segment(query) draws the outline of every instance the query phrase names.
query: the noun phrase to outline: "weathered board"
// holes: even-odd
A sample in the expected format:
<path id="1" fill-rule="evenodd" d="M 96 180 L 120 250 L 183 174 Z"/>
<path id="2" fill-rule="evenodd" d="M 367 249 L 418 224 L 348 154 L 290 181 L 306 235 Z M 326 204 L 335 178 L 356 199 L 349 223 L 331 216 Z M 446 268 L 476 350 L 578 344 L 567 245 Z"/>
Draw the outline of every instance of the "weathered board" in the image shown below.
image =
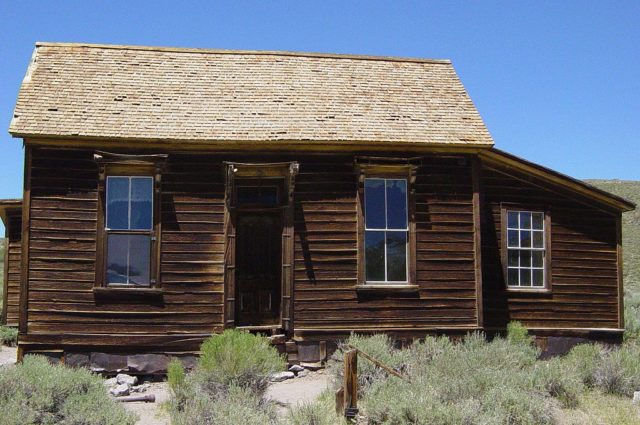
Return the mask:
<path id="1" fill-rule="evenodd" d="M 544 182 L 505 168 L 499 169 L 482 169 L 483 204 L 482 227 L 482 251 L 485 327 L 503 329 L 510 320 L 518 320 L 530 328 L 543 328 L 620 329 L 620 314 L 616 223 L 621 213 L 604 211 L 585 200 L 569 197 L 550 187 Z M 550 216 L 550 290 L 545 292 L 515 292 L 506 290 L 501 259 L 502 233 L 501 203 L 505 202 L 546 209 Z"/>
<path id="2" fill-rule="evenodd" d="M 7 326 L 18 327 L 19 318 L 20 271 L 21 263 L 21 210 L 7 212 L 5 227 L 6 229 L 6 253 L 4 279 L 4 297 L 3 316 L 4 321 Z"/>

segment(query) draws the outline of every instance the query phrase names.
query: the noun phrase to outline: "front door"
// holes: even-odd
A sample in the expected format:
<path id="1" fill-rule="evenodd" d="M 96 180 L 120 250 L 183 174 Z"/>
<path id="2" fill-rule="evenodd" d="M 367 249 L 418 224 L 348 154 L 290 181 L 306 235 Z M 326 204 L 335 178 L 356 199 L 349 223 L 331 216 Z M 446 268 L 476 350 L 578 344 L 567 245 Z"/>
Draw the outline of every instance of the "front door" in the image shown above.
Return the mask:
<path id="1" fill-rule="evenodd" d="M 282 248 L 282 224 L 279 212 L 239 212 L 237 217 L 236 240 L 236 314 L 235 321 L 237 326 L 262 326 L 279 324 L 280 319 Z"/>

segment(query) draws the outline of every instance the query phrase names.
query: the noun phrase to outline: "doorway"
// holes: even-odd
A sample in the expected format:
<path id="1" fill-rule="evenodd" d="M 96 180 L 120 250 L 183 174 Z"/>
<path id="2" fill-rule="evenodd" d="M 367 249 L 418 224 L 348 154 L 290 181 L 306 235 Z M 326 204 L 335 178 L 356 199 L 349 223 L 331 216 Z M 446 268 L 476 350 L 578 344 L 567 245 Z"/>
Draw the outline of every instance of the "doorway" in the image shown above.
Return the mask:
<path id="1" fill-rule="evenodd" d="M 236 312 L 235 325 L 240 326 L 267 326 L 278 325 L 280 321 L 282 254 L 282 221 L 280 212 L 248 212 L 238 212 L 237 219 L 236 239 Z"/>

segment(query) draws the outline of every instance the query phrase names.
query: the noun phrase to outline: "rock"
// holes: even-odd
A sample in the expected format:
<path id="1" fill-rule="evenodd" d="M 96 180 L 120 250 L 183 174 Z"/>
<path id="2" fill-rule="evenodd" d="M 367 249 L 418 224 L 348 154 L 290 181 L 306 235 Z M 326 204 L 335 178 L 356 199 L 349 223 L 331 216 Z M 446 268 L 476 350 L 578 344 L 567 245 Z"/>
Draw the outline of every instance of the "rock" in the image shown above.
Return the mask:
<path id="1" fill-rule="evenodd" d="M 93 352 L 90 356 L 90 366 L 92 371 L 99 372 L 114 372 L 119 371 L 126 370 L 127 366 L 127 356 L 123 355 L 117 355 L 106 353 Z"/>
<path id="2" fill-rule="evenodd" d="M 103 383 L 105 386 L 110 388 L 118 385 L 118 382 L 116 378 L 109 378 L 111 379 L 106 379 Z"/>
<path id="3" fill-rule="evenodd" d="M 129 372 L 140 374 L 159 375 L 166 372 L 169 360 L 169 356 L 158 354 L 141 354 L 139 355 L 130 355 L 127 359 L 127 365 Z"/>
<path id="4" fill-rule="evenodd" d="M 278 345 L 285 344 L 286 340 L 286 336 L 284 334 L 281 334 L 277 335 L 269 336 L 268 339 L 271 345 Z"/>
<path id="5" fill-rule="evenodd" d="M 299 372 L 298 372 L 296 376 L 299 378 L 302 378 L 308 375 L 309 373 L 309 371 L 307 370 L 303 370 Z"/>
<path id="6" fill-rule="evenodd" d="M 148 383 L 143 383 L 143 384 L 135 386 L 133 386 L 130 388 L 130 392 L 134 393 L 138 393 L 145 392 L 152 386 Z"/>
<path id="7" fill-rule="evenodd" d="M 321 369 L 324 367 L 321 362 L 300 362 L 300 365 L 306 369 L 314 371 L 317 370 Z"/>
<path id="8" fill-rule="evenodd" d="M 281 372 L 273 374 L 270 377 L 270 381 L 273 382 L 281 382 L 295 377 L 295 375 L 293 372 L 285 371 L 286 372 Z"/>
<path id="9" fill-rule="evenodd" d="M 634 391 L 633 398 L 633 403 L 636 404 L 640 404 L 640 391 Z"/>
<path id="10" fill-rule="evenodd" d="M 300 372 L 305 370 L 304 367 L 303 367 L 299 365 L 295 364 L 290 367 L 289 366 L 289 371 L 296 373 Z"/>
<path id="11" fill-rule="evenodd" d="M 134 376 L 132 376 L 125 374 L 117 374 L 116 379 L 118 384 L 125 384 L 129 386 L 132 386 L 137 384 L 138 382 L 138 378 Z"/>
<path id="12" fill-rule="evenodd" d="M 117 397 L 129 395 L 130 392 L 129 387 L 127 384 L 120 384 L 116 386 L 116 387 L 109 390 L 109 393 Z"/>
<path id="13" fill-rule="evenodd" d="M 83 368 L 90 366 L 89 355 L 85 353 L 65 353 L 65 366 Z"/>

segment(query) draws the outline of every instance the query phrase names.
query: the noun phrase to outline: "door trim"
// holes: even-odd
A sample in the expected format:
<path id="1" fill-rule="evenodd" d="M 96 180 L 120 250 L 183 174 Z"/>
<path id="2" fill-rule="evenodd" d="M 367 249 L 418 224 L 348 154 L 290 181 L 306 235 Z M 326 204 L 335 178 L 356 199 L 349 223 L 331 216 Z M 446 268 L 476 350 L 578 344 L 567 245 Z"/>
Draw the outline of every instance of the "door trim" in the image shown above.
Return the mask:
<path id="1" fill-rule="evenodd" d="M 224 303 L 223 308 L 224 328 L 230 328 L 235 327 L 236 314 L 235 310 L 236 278 L 236 240 L 237 214 L 238 208 L 235 197 L 235 187 L 238 178 L 284 178 L 284 189 L 279 205 L 273 208 L 281 210 L 282 228 L 282 242 L 281 246 L 282 254 L 280 320 L 280 328 L 291 333 L 293 329 L 293 276 L 294 254 L 294 228 L 293 199 L 295 180 L 300 165 L 296 161 L 276 163 L 242 163 L 224 162 L 225 170 L 225 204 L 224 225 L 225 239 L 224 272 Z"/>

